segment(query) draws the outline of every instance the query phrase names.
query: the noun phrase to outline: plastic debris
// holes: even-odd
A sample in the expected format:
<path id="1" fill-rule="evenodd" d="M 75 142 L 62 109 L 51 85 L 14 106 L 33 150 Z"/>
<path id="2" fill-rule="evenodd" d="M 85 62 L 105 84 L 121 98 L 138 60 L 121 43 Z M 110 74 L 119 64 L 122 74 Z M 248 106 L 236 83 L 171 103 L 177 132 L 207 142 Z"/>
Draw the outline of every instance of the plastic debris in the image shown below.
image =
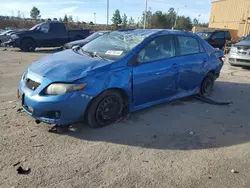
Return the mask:
<path id="1" fill-rule="evenodd" d="M 40 144 L 36 145 L 31 146 L 33 147 L 38 147 L 45 146 L 43 144 Z"/>
<path id="2" fill-rule="evenodd" d="M 26 174 L 26 175 L 30 173 L 31 171 L 31 169 L 29 168 L 23 168 L 21 165 L 20 168 L 19 166 L 17 170 L 18 174 Z"/>
<path id="3" fill-rule="evenodd" d="M 194 134 L 191 130 L 189 134 L 192 135 Z"/>
<path id="4" fill-rule="evenodd" d="M 233 168 L 231 171 L 231 173 L 239 173 L 239 172 L 234 170 Z"/>

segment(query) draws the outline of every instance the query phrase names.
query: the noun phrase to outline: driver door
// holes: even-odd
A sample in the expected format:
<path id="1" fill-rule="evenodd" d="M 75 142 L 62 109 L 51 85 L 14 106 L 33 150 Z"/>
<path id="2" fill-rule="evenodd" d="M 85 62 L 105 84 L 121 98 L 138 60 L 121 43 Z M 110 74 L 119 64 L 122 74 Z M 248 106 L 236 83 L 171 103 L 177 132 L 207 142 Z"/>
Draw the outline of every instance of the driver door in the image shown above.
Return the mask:
<path id="1" fill-rule="evenodd" d="M 166 35 L 157 37 L 152 40 L 142 48 L 138 55 L 139 65 L 133 68 L 133 90 L 134 106 L 140 108 L 139 106 L 142 105 L 149 104 L 156 101 L 174 96 L 177 90 L 177 84 L 178 68 L 175 57 L 176 56 L 175 41 L 173 35 Z"/>

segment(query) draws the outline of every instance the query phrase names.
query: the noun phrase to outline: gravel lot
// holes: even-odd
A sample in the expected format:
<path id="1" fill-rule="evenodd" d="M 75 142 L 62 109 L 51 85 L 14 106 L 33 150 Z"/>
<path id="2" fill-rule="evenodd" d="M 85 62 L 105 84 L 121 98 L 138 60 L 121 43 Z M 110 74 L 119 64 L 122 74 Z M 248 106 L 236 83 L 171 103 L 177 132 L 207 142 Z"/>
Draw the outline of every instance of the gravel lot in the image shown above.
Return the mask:
<path id="1" fill-rule="evenodd" d="M 159 105 L 133 113 L 126 121 L 100 129 L 94 130 L 85 125 L 74 125 L 70 133 L 60 134 L 48 133 L 50 126 L 42 123 L 38 125 L 25 112 L 18 112 L 20 105 L 16 98 L 16 91 L 19 80 L 25 69 L 35 60 L 52 52 L 48 50 L 39 50 L 34 53 L 23 53 L 15 49 L 8 49 L 0 48 L 0 140 L 0 187 L 7 188 L 44 187 L 48 188 L 53 187 L 57 188 L 64 187 L 88 187 L 93 188 L 98 187 L 121 188 L 140 187 L 181 188 L 186 187 L 195 188 L 207 187 L 205 188 L 250 187 L 250 145 L 249 141 L 250 125 L 249 117 L 250 107 L 250 89 L 249 70 L 231 66 L 226 63 L 222 71 L 221 77 L 217 80 L 212 98 L 219 101 L 234 101 L 231 106 L 219 106 L 209 105 L 192 98 Z M 32 168 L 29 175 L 18 175 L 16 170 L 20 165 Z M 239 173 L 231 173 L 232 168 Z M 16 162 L 20 162 L 18 166 L 13 166 Z"/>

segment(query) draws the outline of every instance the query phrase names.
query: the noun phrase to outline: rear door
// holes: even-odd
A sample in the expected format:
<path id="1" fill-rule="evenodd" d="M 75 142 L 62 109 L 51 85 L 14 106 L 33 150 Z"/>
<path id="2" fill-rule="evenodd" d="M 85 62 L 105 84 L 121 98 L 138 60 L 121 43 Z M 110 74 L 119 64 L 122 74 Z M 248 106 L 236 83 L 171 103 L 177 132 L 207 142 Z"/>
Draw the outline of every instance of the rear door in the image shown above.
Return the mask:
<path id="1" fill-rule="evenodd" d="M 146 104 L 166 98 L 171 97 L 176 94 L 176 90 L 177 88 L 176 84 L 178 72 L 178 68 L 176 65 L 176 53 L 174 37 L 171 35 L 162 35 L 164 36 L 157 37 L 153 39 L 142 48 L 138 55 L 138 59 L 139 65 L 133 68 L 133 90 L 134 106 L 138 107 L 138 106 Z"/>
<path id="2" fill-rule="evenodd" d="M 210 43 L 214 48 L 218 48 L 222 49 L 225 45 L 225 32 L 223 31 L 217 31 L 219 32 L 215 32 L 212 36 L 211 39 L 211 43 Z"/>
<path id="3" fill-rule="evenodd" d="M 205 65 L 209 62 L 209 58 L 203 47 L 197 39 L 191 36 L 186 36 L 178 35 L 176 36 L 177 46 L 177 54 L 178 58 L 175 59 L 178 61 L 179 75 L 179 77 L 177 81 L 178 85 L 178 94 L 182 93 L 193 92 L 199 87 L 204 76 L 205 69 Z"/>

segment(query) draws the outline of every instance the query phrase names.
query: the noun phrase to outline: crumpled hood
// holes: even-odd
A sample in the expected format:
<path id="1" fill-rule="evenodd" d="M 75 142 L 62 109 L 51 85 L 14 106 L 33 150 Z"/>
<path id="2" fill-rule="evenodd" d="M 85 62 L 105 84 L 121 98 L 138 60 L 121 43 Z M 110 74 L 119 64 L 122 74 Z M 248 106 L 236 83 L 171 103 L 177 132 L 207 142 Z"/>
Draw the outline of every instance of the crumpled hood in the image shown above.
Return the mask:
<path id="1" fill-rule="evenodd" d="M 64 50 L 66 51 L 59 52 L 45 57 L 33 63 L 28 69 L 35 73 L 47 78 L 53 81 L 67 82 L 71 82 L 84 77 L 85 76 L 91 71 L 96 71 L 101 68 L 107 69 L 110 67 L 111 63 L 87 56 L 78 54 L 75 52 L 71 50 Z"/>
<path id="2" fill-rule="evenodd" d="M 235 44 L 233 45 L 236 46 L 250 46 L 250 41 L 244 40 Z"/>

